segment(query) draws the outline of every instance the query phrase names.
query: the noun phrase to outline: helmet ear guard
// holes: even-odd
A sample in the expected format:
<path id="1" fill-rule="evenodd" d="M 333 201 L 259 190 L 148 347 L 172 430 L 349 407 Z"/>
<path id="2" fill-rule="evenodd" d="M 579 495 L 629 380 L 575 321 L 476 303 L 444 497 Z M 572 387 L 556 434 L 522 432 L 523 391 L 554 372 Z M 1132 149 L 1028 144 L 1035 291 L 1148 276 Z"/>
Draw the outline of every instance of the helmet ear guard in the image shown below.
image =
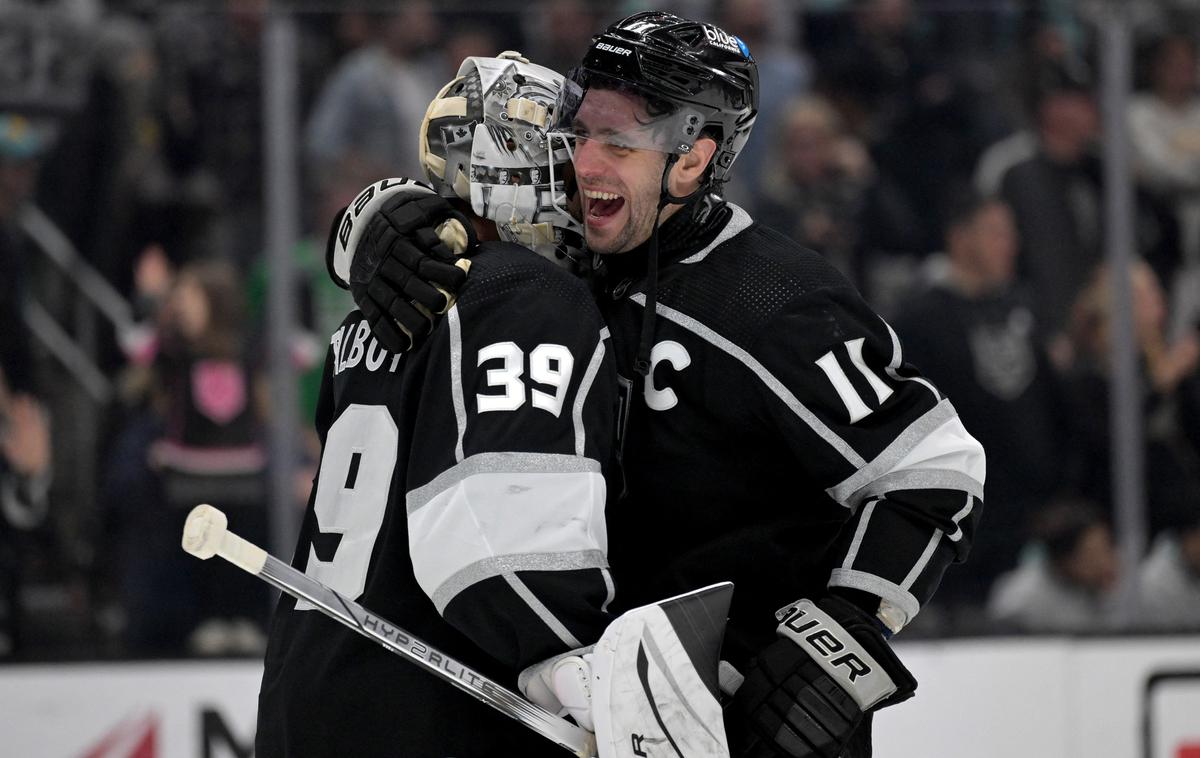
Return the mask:
<path id="1" fill-rule="evenodd" d="M 466 126 L 472 122 L 472 111 L 478 110 L 471 100 L 478 101 L 478 92 L 471 92 L 471 83 L 465 76 L 458 76 L 443 87 L 428 106 L 419 131 L 418 158 L 427 178 L 436 191 L 442 196 L 466 199 L 469 183 L 467 175 L 471 132 Z"/>

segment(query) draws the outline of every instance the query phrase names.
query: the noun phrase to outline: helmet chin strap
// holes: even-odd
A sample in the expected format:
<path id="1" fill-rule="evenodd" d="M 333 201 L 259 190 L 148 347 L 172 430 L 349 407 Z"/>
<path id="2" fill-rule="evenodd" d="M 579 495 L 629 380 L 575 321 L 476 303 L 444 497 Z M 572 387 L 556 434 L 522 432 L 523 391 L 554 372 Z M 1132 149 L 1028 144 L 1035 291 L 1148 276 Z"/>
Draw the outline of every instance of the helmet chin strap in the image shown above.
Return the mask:
<path id="1" fill-rule="evenodd" d="M 703 193 L 707 187 L 703 183 L 694 191 L 683 197 L 678 197 L 671 194 L 669 186 L 669 173 L 679 158 L 678 154 L 672 153 L 667 155 L 667 159 L 660 181 L 660 194 L 654 223 L 649 241 L 647 253 L 647 274 L 645 310 L 642 321 L 638 352 L 634 364 L 635 371 L 649 381 L 654 332 L 654 323 L 656 319 L 659 245 L 659 227 L 663 209 L 671 203 L 684 205 Z"/>

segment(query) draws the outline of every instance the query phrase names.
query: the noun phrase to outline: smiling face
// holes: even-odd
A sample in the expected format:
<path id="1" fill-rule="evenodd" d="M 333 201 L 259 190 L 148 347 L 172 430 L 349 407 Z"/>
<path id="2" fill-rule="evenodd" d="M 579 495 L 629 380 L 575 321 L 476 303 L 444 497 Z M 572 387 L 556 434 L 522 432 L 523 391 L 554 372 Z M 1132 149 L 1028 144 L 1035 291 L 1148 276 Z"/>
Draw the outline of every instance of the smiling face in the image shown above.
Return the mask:
<path id="1" fill-rule="evenodd" d="M 642 130 L 649 119 L 643 102 L 635 96 L 609 89 L 591 89 L 587 93 L 572 126 L 577 139 L 574 153 L 575 174 L 582 198 L 587 243 L 590 250 L 604 254 L 627 252 L 649 238 L 654 226 L 666 153 L 623 146 L 619 136 Z"/>

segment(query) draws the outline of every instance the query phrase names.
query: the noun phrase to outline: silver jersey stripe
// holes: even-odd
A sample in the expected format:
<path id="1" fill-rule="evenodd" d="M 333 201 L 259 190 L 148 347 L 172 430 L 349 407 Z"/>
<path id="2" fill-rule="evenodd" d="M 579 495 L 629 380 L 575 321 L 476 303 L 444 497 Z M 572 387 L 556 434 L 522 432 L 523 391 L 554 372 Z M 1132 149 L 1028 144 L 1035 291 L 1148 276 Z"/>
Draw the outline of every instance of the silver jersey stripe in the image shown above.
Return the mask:
<path id="1" fill-rule="evenodd" d="M 972 477 L 962 472 L 946 469 L 927 469 L 915 468 L 891 472 L 872 481 L 863 488 L 851 494 L 847 500 L 852 503 L 861 502 L 869 498 L 886 496 L 889 492 L 900 490 L 938 489 L 963 491 L 983 500 L 983 485 Z"/>
<path id="2" fill-rule="evenodd" d="M 841 567 L 848 569 L 852 567 L 860 548 L 866 532 L 869 523 L 878 502 L 874 500 L 867 503 L 863 509 L 853 538 Z"/>
<path id="3" fill-rule="evenodd" d="M 575 455 L 582 456 L 586 454 L 586 437 L 583 420 L 583 410 L 588 394 L 602 364 L 605 353 L 605 340 L 610 337 L 610 330 L 606 327 L 600 330 L 598 343 L 581 381 L 573 407 L 572 414 L 575 436 Z"/>
<path id="4" fill-rule="evenodd" d="M 834 500 L 846 507 L 851 507 L 852 501 L 851 496 L 891 470 L 915 447 L 943 424 L 957 416 L 956 411 L 948 400 L 943 400 L 910 425 L 878 456 L 868 464 L 860 464 L 855 474 L 826 491 Z"/>
<path id="5" fill-rule="evenodd" d="M 655 308 L 658 315 L 666 318 L 693 333 L 739 361 L 758 377 L 781 401 L 819 436 L 858 470 L 867 463 L 849 445 L 802 404 L 788 388 L 749 353 L 697 320 L 662 303 L 658 303 Z M 629 299 L 645 307 L 645 294 L 639 293 Z"/>
<path id="6" fill-rule="evenodd" d="M 406 498 L 407 513 L 411 515 L 429 502 L 440 493 L 474 475 L 484 473 L 601 473 L 601 466 L 598 461 L 566 454 L 507 452 L 494 452 L 473 455 L 447 470 L 428 483 L 407 493 Z"/>
<path id="7" fill-rule="evenodd" d="M 913 381 L 923 385 L 940 401 L 944 398 L 932 383 L 922 377 L 904 377 L 899 375 L 897 371 L 903 361 L 903 354 L 898 335 L 886 321 L 881 318 L 881 320 L 888 331 L 892 341 L 893 351 L 892 361 L 886 368 L 886 373 L 895 380 L 902 381 Z"/>
<path id="8" fill-rule="evenodd" d="M 909 621 L 915 617 L 920 609 L 919 601 L 912 593 L 894 583 L 875 575 L 852 569 L 839 568 L 832 570 L 829 583 L 829 587 L 843 587 L 865 591 L 890 602 L 906 614 Z"/>
<path id="9" fill-rule="evenodd" d="M 972 512 L 976 499 L 977 498 L 969 493 L 965 506 L 952 517 L 952 521 L 956 527 L 956 531 L 948 535 L 948 539 L 953 542 L 957 542 L 962 539 L 963 533 L 960 525 L 960 521 Z M 983 496 L 979 496 L 981 500 Z"/>
<path id="10" fill-rule="evenodd" d="M 489 578 L 522 571 L 566 571 L 609 568 L 607 558 L 601 550 L 588 550 L 576 552 L 545 554 L 514 554 L 493 557 L 473 563 L 456 572 L 435 589 L 430 597 L 439 613 L 443 613 L 451 600 L 464 590 Z"/>
<path id="11" fill-rule="evenodd" d="M 518 595 L 562 642 L 572 649 L 581 647 L 583 645 L 550 610 L 540 601 L 529 587 L 514 574 L 505 572 L 502 576 Z"/>
<path id="12" fill-rule="evenodd" d="M 910 590 L 913 585 L 927 566 L 942 538 L 944 533 L 941 529 L 935 529 L 933 534 L 921 555 L 901 584 L 901 588 L 905 590 Z"/>
<path id="13" fill-rule="evenodd" d="M 464 458 L 464 450 L 463 446 L 467 422 L 466 410 L 463 392 L 462 371 L 462 360 L 463 354 L 461 330 L 461 323 L 457 305 L 454 305 L 447 313 L 450 334 L 449 341 L 452 398 L 457 424 L 457 438 L 455 452 L 455 460 L 461 462 Z"/>
<path id="14" fill-rule="evenodd" d="M 700 251 L 680 261 L 684 264 L 696 263 L 703 260 L 713 249 L 747 228 L 752 224 L 753 220 L 745 210 L 732 203 L 728 204 L 732 211 L 732 215 L 726 225 L 713 241 Z"/>

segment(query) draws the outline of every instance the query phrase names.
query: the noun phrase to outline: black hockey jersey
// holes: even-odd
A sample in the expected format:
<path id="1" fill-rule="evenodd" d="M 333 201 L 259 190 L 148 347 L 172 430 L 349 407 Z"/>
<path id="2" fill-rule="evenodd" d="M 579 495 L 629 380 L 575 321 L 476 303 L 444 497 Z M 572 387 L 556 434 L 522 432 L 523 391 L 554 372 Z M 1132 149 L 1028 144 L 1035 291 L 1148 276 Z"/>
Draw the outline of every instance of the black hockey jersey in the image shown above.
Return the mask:
<path id="1" fill-rule="evenodd" d="M 690 249 L 667 249 L 660 267 L 650 375 L 644 380 L 633 372 L 646 301 L 640 276 L 613 279 L 602 307 L 613 336 L 620 375 L 634 380 L 622 444 L 623 496 L 608 509 L 612 564 L 617 581 L 619 610 L 719 580 L 732 580 L 736 588 L 724 655 L 736 664 L 773 638 L 775 609 L 835 586 L 877 595 L 910 620 L 933 592 L 947 564 L 964 557 L 981 507 L 984 475 L 983 448 L 966 432 L 949 400 L 905 362 L 898 337 L 834 268 L 818 255 L 753 222 L 743 210 L 728 205 L 724 227 Z M 676 244 L 679 222 L 662 227 L 667 245 Z"/>
<path id="2" fill-rule="evenodd" d="M 324 448 L 292 565 L 485 675 L 514 686 L 517 670 L 557 653 L 594 642 L 607 624 L 606 606 L 615 590 L 607 572 L 604 470 L 611 455 L 617 384 L 608 336 L 588 287 L 534 253 L 508 243 L 487 243 L 473 259 L 472 273 L 453 307 L 421 349 L 406 355 L 390 354 L 377 345 L 361 312 L 350 313 L 332 339 L 315 423 Z M 328 618 L 284 595 L 272 625 L 260 700 L 256 754 L 259 758 L 317 756 L 435 756 L 558 755 L 561 748 Z"/>

